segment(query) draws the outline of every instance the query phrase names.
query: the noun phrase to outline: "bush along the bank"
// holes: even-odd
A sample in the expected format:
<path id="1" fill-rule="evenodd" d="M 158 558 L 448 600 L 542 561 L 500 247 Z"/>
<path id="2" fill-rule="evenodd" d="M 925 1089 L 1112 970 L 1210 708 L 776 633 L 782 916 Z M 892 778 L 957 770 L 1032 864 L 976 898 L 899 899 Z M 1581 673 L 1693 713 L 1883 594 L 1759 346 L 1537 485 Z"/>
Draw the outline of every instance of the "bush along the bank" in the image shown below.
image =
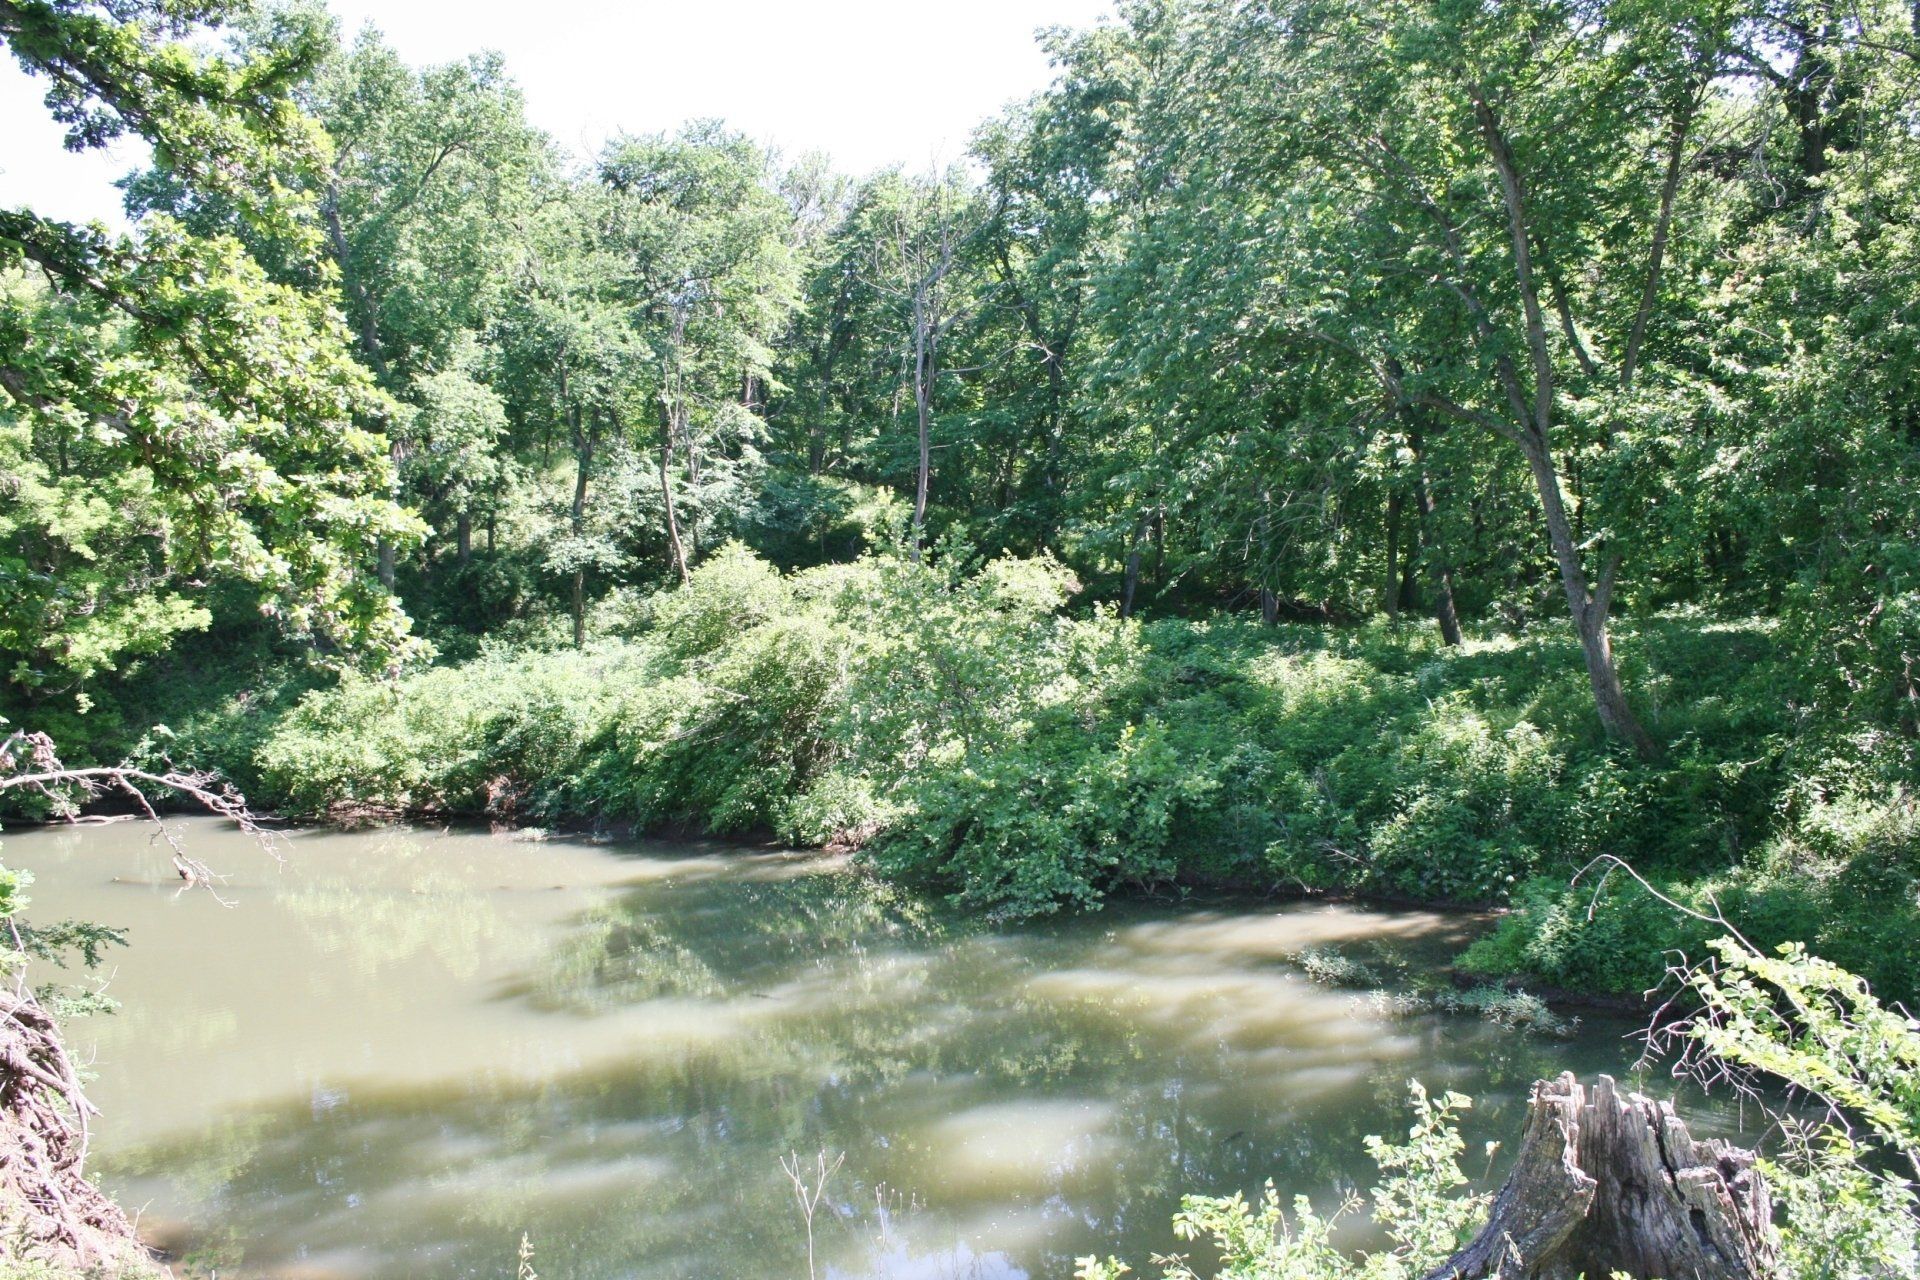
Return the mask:
<path id="1" fill-rule="evenodd" d="M 1896 784 L 1877 796 L 1855 791 L 1803 801 L 1781 820 L 1753 856 L 1727 866 L 1664 881 L 1658 890 L 1698 914 L 1722 913 L 1750 936 L 1771 943 L 1794 940 L 1871 981 L 1875 989 L 1908 1000 L 1920 989 L 1920 811 L 1911 792 Z M 1462 957 L 1465 968 L 1487 974 L 1529 973 L 1563 989 L 1633 995 L 1657 986 L 1670 966 L 1703 956 L 1715 926 L 1672 910 L 1631 877 L 1588 874 L 1577 883 L 1543 877 L 1530 882 L 1516 896 L 1517 910 Z"/>
<path id="2" fill-rule="evenodd" d="M 1518 908 L 1470 960 L 1484 974 L 1527 973 L 1568 988 L 1636 992 L 1659 979 L 1663 948 L 1688 945 L 1688 931 L 1627 882 L 1568 884 L 1594 856 L 1618 854 L 1682 899 L 1712 895 L 1759 940 L 1806 939 L 1904 996 L 1911 988 L 1919 869 L 1911 797 L 1792 715 L 1769 628 L 1678 613 L 1641 624 L 1620 646 L 1666 751 L 1649 762 L 1606 742 L 1594 724 L 1574 640 L 1557 628 L 1445 648 L 1423 631 L 1171 620 L 1063 612 L 1077 585 L 1055 561 L 886 554 L 785 575 L 737 545 L 708 558 L 685 588 L 631 601 L 612 613 L 607 636 L 582 647 L 489 647 L 469 661 L 384 682 L 356 679 L 305 696 L 257 742 L 199 732 L 219 717 L 176 725 L 197 760 L 243 746 L 227 766 L 257 781 L 259 800 L 305 816 L 357 810 L 603 820 L 852 847 L 884 874 L 945 888 L 964 906 L 1007 917 L 1094 905 L 1115 889 L 1187 880 Z M 1827 788 L 1808 791 L 1806 761 L 1819 750 Z"/>

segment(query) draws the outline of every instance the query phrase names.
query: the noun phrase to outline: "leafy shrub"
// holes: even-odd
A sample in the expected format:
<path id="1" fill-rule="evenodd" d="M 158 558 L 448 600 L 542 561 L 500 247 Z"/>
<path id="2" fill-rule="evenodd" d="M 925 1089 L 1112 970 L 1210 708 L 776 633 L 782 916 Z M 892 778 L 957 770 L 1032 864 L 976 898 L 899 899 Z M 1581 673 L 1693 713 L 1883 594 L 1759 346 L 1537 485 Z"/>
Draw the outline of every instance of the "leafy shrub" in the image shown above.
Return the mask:
<path id="1" fill-rule="evenodd" d="M 1912 794 L 1897 791 L 1876 801 L 1851 792 L 1806 804 L 1747 863 L 1708 875 L 1659 881 L 1661 893 L 1696 911 L 1718 910 L 1763 948 L 1797 940 L 1865 978 L 1891 998 L 1909 1000 L 1920 994 L 1920 819 Z M 1602 889 L 1544 877 L 1529 883 L 1517 897 L 1517 910 L 1462 957 L 1463 967 L 1485 974 L 1526 974 L 1569 989 L 1636 994 L 1660 984 L 1674 959 L 1699 959 L 1716 933 L 1712 925 L 1669 910 L 1626 877 L 1614 877 Z"/>
<path id="2" fill-rule="evenodd" d="M 1323 985 L 1337 987 L 1371 987 L 1380 983 L 1380 976 L 1374 968 L 1363 962 L 1326 947 L 1306 948 L 1292 958 L 1310 980 Z"/>
<path id="3" fill-rule="evenodd" d="M 598 811 L 650 823 L 685 820 L 725 834 L 770 827 L 785 813 L 791 798 L 804 793 L 838 749 L 824 728 L 826 714 L 839 689 L 844 659 L 844 638 L 816 617 L 796 617 L 767 622 L 740 633 L 707 661 L 686 664 L 674 675 L 622 691 L 595 744 L 596 759 L 580 785 L 577 798 Z"/>
<path id="4" fill-rule="evenodd" d="M 1909 1182 L 1876 1173 L 1871 1149 L 1831 1125 L 1812 1129 L 1788 1123 L 1786 1152 L 1762 1164 L 1783 1220 L 1781 1273 L 1793 1280 L 1875 1280 L 1920 1274 L 1920 1199 Z"/>
<path id="5" fill-rule="evenodd" d="M 1808 936 L 1878 976 L 1919 959 L 1904 917 L 1846 909 L 1860 897 L 1910 902 L 1917 874 L 1910 820 L 1872 816 L 1889 792 L 1860 754 L 1829 743 L 1820 768 L 1783 719 L 1771 630 L 1674 614 L 1620 636 L 1670 754 L 1651 764 L 1622 753 L 1598 735 L 1571 638 L 1561 627 L 1446 649 L 1425 633 L 1218 621 L 1124 620 L 1103 609 L 1063 616 L 1078 584 L 1052 559 L 981 561 L 945 545 L 919 563 L 895 552 L 786 574 L 735 544 L 702 562 L 686 586 L 623 604 L 622 636 L 584 648 L 489 646 L 467 661 L 380 683 L 354 679 L 308 696 L 248 741 L 239 714 L 200 717 L 189 731 L 221 741 L 220 760 L 258 786 L 258 799 L 311 815 L 342 803 L 370 808 L 617 818 L 857 846 L 880 871 L 945 889 L 966 905 L 1006 917 L 1096 904 L 1114 888 L 1188 878 L 1519 907 L 1469 958 L 1484 973 L 1532 973 L 1560 986 L 1636 992 L 1660 978 L 1662 950 L 1705 940 L 1613 885 L 1589 919 L 1589 892 L 1566 887 L 1573 871 L 1597 854 L 1626 852 L 1682 897 L 1719 893 L 1759 920 L 1767 937 Z M 1790 790 L 1795 770 L 1835 784 Z"/>
<path id="6" fill-rule="evenodd" d="M 279 723 L 260 749 L 255 763 L 270 799 L 297 814 L 319 814 L 344 803 L 378 810 L 471 813 L 547 813 L 557 809 L 587 747 L 609 715 L 614 689 L 647 669 L 651 654 L 643 647 L 615 643 L 582 653 L 495 650 L 462 667 L 432 669 L 393 684 L 355 678 L 329 690 L 310 693 Z"/>
<path id="7" fill-rule="evenodd" d="M 692 571 L 687 588 L 651 597 L 654 631 L 669 652 L 684 659 L 717 653 L 741 634 L 786 613 L 793 601 L 788 583 L 775 568 L 737 542 L 726 544 Z"/>
<path id="8" fill-rule="evenodd" d="M 1336 1220 L 1363 1207 L 1357 1197 L 1351 1197 L 1331 1216 L 1318 1215 L 1304 1195 L 1295 1198 L 1290 1221 L 1271 1181 L 1255 1207 L 1239 1193 L 1226 1197 L 1187 1196 L 1174 1220 L 1174 1230 L 1184 1241 L 1206 1240 L 1218 1260 L 1217 1280 L 1405 1280 L 1426 1274 L 1468 1240 L 1486 1212 L 1488 1196 L 1462 1193 L 1469 1181 L 1458 1165 L 1464 1146 L 1457 1129 L 1457 1114 L 1471 1105 L 1465 1096 L 1450 1092 L 1435 1101 L 1416 1080 L 1409 1088 L 1415 1121 L 1404 1144 L 1369 1135 L 1365 1146 L 1384 1176 L 1368 1198 L 1371 1215 L 1391 1243 L 1387 1249 L 1354 1259 L 1333 1244 Z M 1076 1280 L 1117 1280 L 1132 1269 L 1116 1259 L 1088 1257 L 1077 1260 Z M 1163 1280 L 1202 1280 L 1185 1258 L 1164 1259 Z"/>
<path id="9" fill-rule="evenodd" d="M 1540 997 L 1529 992 L 1488 985 L 1483 985 L 1460 991 L 1441 992 L 1434 1001 L 1436 1007 L 1447 1011 L 1473 1013 L 1497 1025 L 1511 1029 L 1555 1036 L 1571 1036 L 1578 1022 L 1556 1014 Z"/>
<path id="10" fill-rule="evenodd" d="M 1702 1009 L 1684 1032 L 1710 1063 L 1771 1078 L 1830 1108 L 1828 1120 L 1815 1124 L 1789 1117 L 1787 1150 L 1765 1167 L 1782 1200 L 1783 1272 L 1797 1280 L 1911 1276 L 1920 1257 L 1920 1200 L 1911 1181 L 1881 1157 L 1899 1160 L 1907 1173 L 1920 1174 L 1920 1022 L 1882 1003 L 1864 979 L 1792 942 L 1765 954 L 1744 940 L 1723 936 L 1713 941 L 1711 958 L 1692 969 L 1688 982 Z"/>

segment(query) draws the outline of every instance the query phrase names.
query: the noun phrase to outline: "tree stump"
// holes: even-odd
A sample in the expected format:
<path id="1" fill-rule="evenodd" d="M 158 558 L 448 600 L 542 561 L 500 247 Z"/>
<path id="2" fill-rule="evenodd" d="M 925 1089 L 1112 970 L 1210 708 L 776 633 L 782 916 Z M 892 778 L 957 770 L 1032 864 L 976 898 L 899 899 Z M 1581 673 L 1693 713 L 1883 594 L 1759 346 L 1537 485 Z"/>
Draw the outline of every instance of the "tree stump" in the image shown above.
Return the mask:
<path id="1" fill-rule="evenodd" d="M 1630 1093 L 1622 1097 L 1613 1079 L 1602 1074 L 1589 1094 L 1569 1073 L 1534 1085 L 1522 1145 L 1514 1168 L 1493 1202 L 1487 1226 L 1464 1249 L 1428 1275 L 1427 1280 L 1601 1280 L 1617 1272 L 1643 1280 L 1765 1280 L 1777 1255 L 1769 1195 L 1751 1152 L 1715 1139 L 1697 1143 L 1669 1104 Z"/>

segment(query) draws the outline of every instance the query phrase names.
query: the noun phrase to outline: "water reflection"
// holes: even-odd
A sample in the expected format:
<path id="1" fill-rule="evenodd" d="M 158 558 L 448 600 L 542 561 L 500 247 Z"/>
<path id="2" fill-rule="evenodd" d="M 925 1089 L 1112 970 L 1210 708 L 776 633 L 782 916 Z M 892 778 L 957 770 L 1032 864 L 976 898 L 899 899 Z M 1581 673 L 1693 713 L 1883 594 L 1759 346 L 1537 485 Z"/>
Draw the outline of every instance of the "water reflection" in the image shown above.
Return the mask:
<path id="1" fill-rule="evenodd" d="M 1476 1095 L 1469 1139 L 1512 1138 L 1528 1082 L 1558 1067 L 1621 1072 L 1634 1056 L 1615 1028 L 1590 1028 L 1573 1043 L 1534 1041 L 1468 1018 L 1389 1019 L 1346 994 L 1310 985 L 1285 960 L 1308 944 L 1383 945 L 1417 965 L 1458 940 L 1458 918 L 1320 907 L 1120 909 L 1089 919 L 990 933 L 944 925 L 922 905 L 816 859 L 657 846 L 623 849 L 457 833 L 303 834 L 280 868 L 230 831 L 194 824 L 195 854 L 232 873 L 233 908 L 169 891 L 143 835 L 125 828 L 9 836 L 9 857 L 40 872 L 36 908 L 130 926 L 134 943 L 114 987 L 126 1011 L 81 1028 L 96 1057 L 100 1168 L 161 1240 L 230 1276 L 504 1276 L 525 1231 L 544 1275 L 576 1278 L 804 1275 L 804 1236 L 778 1156 L 847 1153 L 815 1228 L 828 1273 L 839 1277 L 1068 1276 L 1077 1253 L 1171 1251 L 1170 1216 L 1182 1191 L 1254 1189 L 1266 1178 L 1326 1201 L 1370 1179 L 1363 1135 L 1403 1127 L 1407 1078 Z"/>

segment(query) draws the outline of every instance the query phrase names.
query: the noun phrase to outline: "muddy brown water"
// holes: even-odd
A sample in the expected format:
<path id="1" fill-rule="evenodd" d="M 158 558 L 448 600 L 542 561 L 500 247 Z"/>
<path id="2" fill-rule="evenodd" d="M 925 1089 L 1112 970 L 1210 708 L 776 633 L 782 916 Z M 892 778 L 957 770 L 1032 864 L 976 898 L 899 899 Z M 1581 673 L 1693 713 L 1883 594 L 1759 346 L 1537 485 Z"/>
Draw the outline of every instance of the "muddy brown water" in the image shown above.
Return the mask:
<path id="1" fill-rule="evenodd" d="M 806 1277 L 806 1235 L 780 1157 L 842 1156 L 814 1223 L 821 1278 L 1070 1277 L 1076 1255 L 1116 1252 L 1136 1262 L 1182 1248 L 1169 1227 L 1182 1192 L 1257 1191 L 1264 1180 L 1327 1205 L 1373 1181 L 1363 1137 L 1405 1131 L 1408 1080 L 1475 1097 L 1465 1129 L 1473 1173 L 1498 1178 L 1480 1144 L 1515 1141 L 1527 1084 L 1558 1069 L 1628 1074 L 1638 1049 L 1618 1022 L 1590 1022 L 1571 1040 L 1532 1038 L 1465 1015 L 1392 1016 L 1355 994 L 1314 985 L 1289 958 L 1325 945 L 1413 969 L 1440 962 L 1481 922 L 1430 912 L 1231 902 L 1112 906 L 1091 916 L 1002 929 L 957 926 L 816 856 L 430 830 L 291 833 L 276 862 L 244 834 L 210 821 L 176 822 L 194 855 L 227 875 L 220 895 L 179 889 L 163 849 L 137 824 L 8 833 L 5 860 L 34 871 L 33 917 L 90 919 L 126 928 L 130 945 L 110 960 L 117 1015 L 74 1023 L 75 1050 L 92 1064 L 95 1168 L 182 1272 L 225 1277 L 511 1277 L 523 1232 L 545 1279 Z"/>

